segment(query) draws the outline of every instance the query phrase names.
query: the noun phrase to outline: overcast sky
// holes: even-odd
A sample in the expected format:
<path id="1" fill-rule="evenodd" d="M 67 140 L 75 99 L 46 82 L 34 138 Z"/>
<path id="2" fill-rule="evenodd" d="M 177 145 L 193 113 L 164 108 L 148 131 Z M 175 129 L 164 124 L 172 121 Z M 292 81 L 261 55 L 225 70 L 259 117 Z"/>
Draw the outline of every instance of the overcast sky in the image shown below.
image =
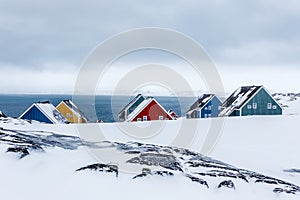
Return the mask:
<path id="1" fill-rule="evenodd" d="M 75 81 L 82 62 L 94 47 L 109 37 L 118 33 L 135 28 L 150 27 L 159 27 L 173 29 L 188 35 L 200 44 L 206 51 L 214 62 L 223 80 L 225 88 L 229 92 L 240 85 L 251 84 L 263 84 L 272 91 L 300 91 L 300 0 L 258 0 L 246 1 L 222 0 L 142 1 L 125 0 L 121 1 L 109 0 L 105 1 L 47 0 L 40 1 L 36 0 L 0 0 L 0 93 L 72 93 Z M 109 92 L 111 88 L 107 86 L 103 91 Z"/>

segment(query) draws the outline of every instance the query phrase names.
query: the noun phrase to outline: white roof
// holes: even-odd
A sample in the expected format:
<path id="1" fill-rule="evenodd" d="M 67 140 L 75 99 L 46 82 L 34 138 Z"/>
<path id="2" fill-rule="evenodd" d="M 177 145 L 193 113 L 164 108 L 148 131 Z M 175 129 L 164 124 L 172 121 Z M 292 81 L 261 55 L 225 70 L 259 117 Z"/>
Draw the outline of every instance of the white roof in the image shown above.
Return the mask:
<path id="1" fill-rule="evenodd" d="M 139 104 L 134 110 L 134 111 L 131 112 L 128 116 L 126 121 L 130 121 L 142 110 L 153 100 L 153 98 L 150 98 L 146 99 Z"/>
<path id="2" fill-rule="evenodd" d="M 261 86 L 245 86 L 243 87 L 239 87 L 223 104 L 223 109 L 219 114 L 219 116 L 227 116 L 231 114 L 235 109 L 240 109 L 243 105 L 246 102 L 261 88 L 263 87 Z"/>
<path id="3" fill-rule="evenodd" d="M 170 113 L 165 110 L 153 97 L 149 97 L 143 101 L 137 106 L 133 112 L 129 114 L 127 119 L 125 120 L 128 121 L 132 121 L 134 118 L 135 117 L 152 101 L 155 101 L 157 104 L 158 105 L 163 109 L 166 114 L 170 116 L 170 118 L 172 118 L 173 120 L 173 118 L 170 114 Z"/>
<path id="4" fill-rule="evenodd" d="M 67 107 L 68 105 L 69 110 L 70 108 L 74 114 L 78 117 L 80 117 L 87 121 L 88 121 L 87 119 L 77 106 L 70 100 L 65 100 L 60 103 L 64 103 Z"/>

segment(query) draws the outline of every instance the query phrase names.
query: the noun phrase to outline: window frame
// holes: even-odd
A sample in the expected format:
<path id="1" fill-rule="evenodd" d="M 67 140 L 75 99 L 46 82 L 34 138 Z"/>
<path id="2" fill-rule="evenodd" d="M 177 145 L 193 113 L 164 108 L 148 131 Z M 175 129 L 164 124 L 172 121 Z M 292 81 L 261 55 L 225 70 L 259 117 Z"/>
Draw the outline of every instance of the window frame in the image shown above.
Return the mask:
<path id="1" fill-rule="evenodd" d="M 252 106 L 252 108 L 256 110 L 257 108 L 257 103 L 253 103 Z"/>
<path id="2" fill-rule="evenodd" d="M 267 109 L 270 110 L 272 109 L 272 103 L 267 103 Z"/>
<path id="3" fill-rule="evenodd" d="M 148 121 L 148 117 L 147 116 L 143 116 L 143 121 Z"/>

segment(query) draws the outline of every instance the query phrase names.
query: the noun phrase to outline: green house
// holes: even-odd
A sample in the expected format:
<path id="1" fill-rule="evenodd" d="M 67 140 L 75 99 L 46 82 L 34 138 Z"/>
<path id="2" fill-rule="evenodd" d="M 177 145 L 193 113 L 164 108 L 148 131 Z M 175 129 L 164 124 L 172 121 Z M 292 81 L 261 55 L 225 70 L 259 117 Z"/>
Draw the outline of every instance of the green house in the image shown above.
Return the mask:
<path id="1" fill-rule="evenodd" d="M 221 111 L 219 115 L 220 117 L 229 116 L 238 116 L 261 115 L 282 115 L 282 107 L 263 86 L 244 86 L 239 88 L 232 94 L 227 98 L 221 106 Z"/>

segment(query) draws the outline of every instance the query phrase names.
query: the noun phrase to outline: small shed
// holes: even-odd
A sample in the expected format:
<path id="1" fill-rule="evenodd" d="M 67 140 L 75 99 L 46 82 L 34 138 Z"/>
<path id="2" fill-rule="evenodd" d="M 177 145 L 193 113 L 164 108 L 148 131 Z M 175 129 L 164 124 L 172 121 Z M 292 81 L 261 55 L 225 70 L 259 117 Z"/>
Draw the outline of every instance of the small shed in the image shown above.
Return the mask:
<path id="1" fill-rule="evenodd" d="M 85 116 L 83 112 L 70 100 L 64 100 L 58 104 L 56 108 L 69 122 L 74 123 L 87 123 L 88 121 L 88 120 Z"/>
<path id="2" fill-rule="evenodd" d="M 179 118 L 179 116 L 175 113 L 176 112 L 172 110 L 168 110 L 168 113 L 174 118 L 172 119 L 176 119 L 175 120 Z"/>
<path id="3" fill-rule="evenodd" d="M 264 86 L 244 86 L 240 87 L 229 96 L 224 102 L 221 107 L 221 111 L 219 115 L 220 117 L 227 116 L 237 116 L 260 115 L 282 115 L 282 108 L 280 104 L 276 101 Z"/>
<path id="4" fill-rule="evenodd" d="M 191 106 L 189 110 L 187 111 L 186 116 L 187 119 L 194 118 L 205 118 L 218 117 L 220 111 L 220 107 L 222 104 L 221 100 L 214 94 L 203 94 L 202 96 L 197 99 L 195 103 Z"/>
<path id="5" fill-rule="evenodd" d="M 53 105 L 48 101 L 44 102 L 40 102 L 32 104 L 19 118 L 20 119 L 33 120 L 50 124 L 62 124 L 69 123 L 69 122 Z"/>

